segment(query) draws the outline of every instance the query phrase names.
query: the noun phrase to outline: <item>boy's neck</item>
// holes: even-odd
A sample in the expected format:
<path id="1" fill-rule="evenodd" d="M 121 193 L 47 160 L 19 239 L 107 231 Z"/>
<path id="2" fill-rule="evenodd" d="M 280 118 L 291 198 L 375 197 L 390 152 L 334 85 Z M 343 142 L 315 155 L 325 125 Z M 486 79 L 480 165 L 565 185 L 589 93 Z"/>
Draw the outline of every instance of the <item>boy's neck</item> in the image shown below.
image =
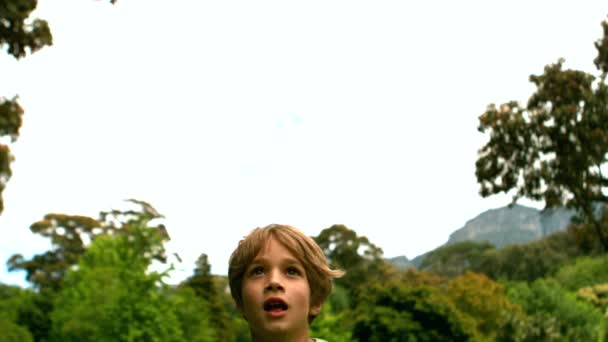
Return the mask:
<path id="1" fill-rule="evenodd" d="M 304 335 L 297 336 L 287 335 L 257 336 L 252 333 L 252 342 L 310 342 L 315 341 L 309 337 L 307 330 Z"/>

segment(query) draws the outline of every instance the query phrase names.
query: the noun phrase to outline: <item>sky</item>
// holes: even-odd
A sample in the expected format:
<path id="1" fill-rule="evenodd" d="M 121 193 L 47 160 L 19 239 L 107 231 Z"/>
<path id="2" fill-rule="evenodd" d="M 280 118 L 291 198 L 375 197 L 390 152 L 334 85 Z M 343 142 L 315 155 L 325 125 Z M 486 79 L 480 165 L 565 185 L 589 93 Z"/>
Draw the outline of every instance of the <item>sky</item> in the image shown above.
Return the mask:
<path id="1" fill-rule="evenodd" d="M 474 173 L 477 152 L 489 138 L 477 131 L 478 119 L 488 104 L 514 100 L 525 102 L 534 90 L 528 75 L 542 73 L 544 66 L 564 57 L 566 67 L 597 74 L 593 63 L 596 53 L 593 42 L 602 36 L 600 23 L 608 13 L 607 1 L 360 1 L 235 1 L 119 0 L 115 5 L 95 0 L 40 0 L 34 16 L 49 21 L 55 44 L 17 62 L 5 53 L 0 55 L 0 96 L 18 96 L 26 114 L 19 139 L 13 146 L 13 175 L 4 192 L 5 209 L 0 218 L 0 282 L 26 286 L 23 272 L 7 272 L 4 261 L 17 252 L 27 257 L 49 250 L 49 242 L 31 233 L 28 227 L 48 213 L 97 216 L 100 211 L 123 207 L 125 199 L 134 198 L 149 202 L 163 215 L 171 238 L 166 248 L 182 257 L 169 281 L 176 282 L 191 274 L 196 258 L 202 253 L 208 254 L 214 274 L 227 274 L 228 258 L 240 239 L 255 227 L 276 223 L 290 224 L 313 236 L 334 224 L 344 224 L 383 249 L 385 257 L 404 255 L 410 259 L 444 244 L 452 232 L 486 210 L 510 204 L 510 195 L 480 198 Z M 543 204 L 522 202 L 540 208 Z"/>

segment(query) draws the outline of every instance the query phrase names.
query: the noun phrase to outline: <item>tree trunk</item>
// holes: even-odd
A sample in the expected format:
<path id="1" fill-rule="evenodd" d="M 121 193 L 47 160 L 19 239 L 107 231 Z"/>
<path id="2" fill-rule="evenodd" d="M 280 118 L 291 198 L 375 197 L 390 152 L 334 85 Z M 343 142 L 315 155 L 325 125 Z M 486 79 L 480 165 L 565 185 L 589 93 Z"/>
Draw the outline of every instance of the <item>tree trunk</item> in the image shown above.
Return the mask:
<path id="1" fill-rule="evenodd" d="M 602 248 L 602 252 L 608 251 L 608 240 L 604 234 L 602 228 L 601 219 L 597 219 L 595 214 L 593 208 L 585 207 L 585 213 L 588 224 L 592 225 L 601 244 Z"/>

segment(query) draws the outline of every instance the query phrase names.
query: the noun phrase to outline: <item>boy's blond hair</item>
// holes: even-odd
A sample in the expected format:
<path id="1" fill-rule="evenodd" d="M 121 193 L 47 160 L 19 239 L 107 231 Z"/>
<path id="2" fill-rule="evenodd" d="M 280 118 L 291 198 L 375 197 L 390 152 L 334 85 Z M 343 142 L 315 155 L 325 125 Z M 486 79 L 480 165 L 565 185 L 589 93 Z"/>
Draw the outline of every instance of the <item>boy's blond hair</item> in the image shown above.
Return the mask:
<path id="1" fill-rule="evenodd" d="M 329 266 L 322 250 L 313 239 L 292 226 L 276 224 L 272 224 L 262 228 L 257 228 L 240 241 L 230 258 L 228 275 L 231 294 L 236 303 L 241 308 L 243 304 L 242 291 L 243 277 L 248 267 L 261 250 L 271 238 L 274 238 L 288 249 L 302 264 L 305 270 L 311 295 L 310 306 L 322 305 L 332 291 L 332 280 L 341 276 L 345 273 L 340 270 L 332 270 Z M 308 318 L 310 323 L 314 316 Z"/>

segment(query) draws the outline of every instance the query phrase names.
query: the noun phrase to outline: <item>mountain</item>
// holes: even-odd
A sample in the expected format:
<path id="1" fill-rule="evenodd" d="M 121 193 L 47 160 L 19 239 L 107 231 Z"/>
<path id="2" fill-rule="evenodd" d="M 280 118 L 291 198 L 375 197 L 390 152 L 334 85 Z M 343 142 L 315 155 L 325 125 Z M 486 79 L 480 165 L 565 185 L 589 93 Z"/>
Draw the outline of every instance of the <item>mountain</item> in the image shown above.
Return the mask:
<path id="1" fill-rule="evenodd" d="M 543 211 L 537 209 L 515 204 L 511 207 L 508 206 L 496 209 L 488 210 L 469 221 L 461 228 L 453 232 L 449 238 L 447 244 L 455 243 L 465 241 L 489 241 L 498 248 L 517 243 L 524 243 L 540 239 L 554 232 L 564 230 L 568 225 L 575 211 L 561 208 Z"/>
<path id="2" fill-rule="evenodd" d="M 405 256 L 397 256 L 399 257 L 387 258 L 386 260 L 398 268 L 402 269 L 415 268 L 417 267 Z"/>
<path id="3" fill-rule="evenodd" d="M 464 241 L 488 241 L 498 248 L 513 244 L 524 243 L 539 239 L 558 231 L 565 230 L 574 214 L 573 210 L 563 208 L 551 209 L 543 211 L 533 208 L 516 204 L 511 207 L 507 206 L 486 211 L 466 222 L 464 226 L 456 230 L 450 235 L 446 245 Z M 419 267 L 427 252 L 411 260 L 410 261 L 405 256 L 386 259 L 401 268 Z"/>

